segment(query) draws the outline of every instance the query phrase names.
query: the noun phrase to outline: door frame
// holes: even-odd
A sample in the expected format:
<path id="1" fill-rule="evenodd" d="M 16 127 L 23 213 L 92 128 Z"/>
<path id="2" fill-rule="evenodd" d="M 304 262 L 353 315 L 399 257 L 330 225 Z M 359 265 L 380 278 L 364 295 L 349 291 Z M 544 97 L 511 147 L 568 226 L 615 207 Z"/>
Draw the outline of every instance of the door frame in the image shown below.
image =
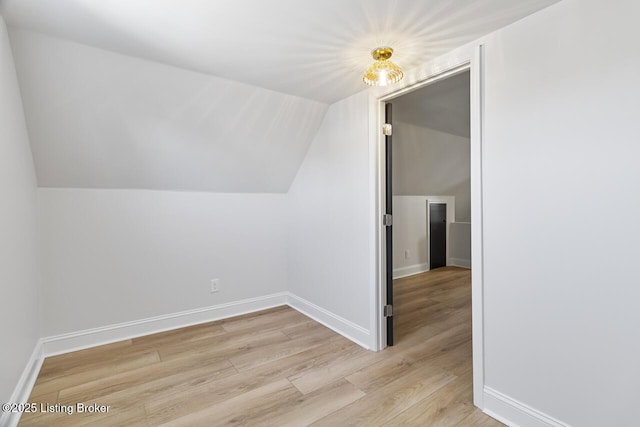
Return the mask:
<path id="1" fill-rule="evenodd" d="M 480 44 L 475 46 L 467 46 L 435 60 L 413 73 L 408 73 L 406 82 L 400 89 L 390 88 L 383 88 L 369 97 L 370 161 L 372 165 L 370 178 L 371 188 L 371 222 L 372 226 L 371 239 L 372 243 L 371 262 L 374 288 L 370 299 L 371 327 L 373 350 L 383 350 L 386 346 L 386 321 L 382 311 L 386 301 L 385 229 L 382 218 L 385 198 L 384 141 L 383 128 L 385 103 L 399 96 L 416 90 L 465 71 L 470 71 L 470 105 L 471 135 L 470 142 L 472 250 L 472 337 L 473 359 L 473 397 L 475 406 L 484 409 L 484 323 L 483 282 L 483 219 L 482 157 L 484 97 L 484 72 L 483 68 L 484 46 Z"/>

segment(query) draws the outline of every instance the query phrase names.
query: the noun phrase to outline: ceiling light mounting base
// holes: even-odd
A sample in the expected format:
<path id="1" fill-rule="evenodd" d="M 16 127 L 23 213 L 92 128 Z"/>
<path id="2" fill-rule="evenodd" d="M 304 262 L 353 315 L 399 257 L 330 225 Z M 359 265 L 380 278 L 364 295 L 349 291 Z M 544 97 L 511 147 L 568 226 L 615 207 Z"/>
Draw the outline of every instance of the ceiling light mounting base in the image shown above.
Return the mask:
<path id="1" fill-rule="evenodd" d="M 393 49 L 389 47 L 379 47 L 375 49 L 371 52 L 371 53 L 374 60 L 387 60 L 391 57 L 393 53 Z"/>

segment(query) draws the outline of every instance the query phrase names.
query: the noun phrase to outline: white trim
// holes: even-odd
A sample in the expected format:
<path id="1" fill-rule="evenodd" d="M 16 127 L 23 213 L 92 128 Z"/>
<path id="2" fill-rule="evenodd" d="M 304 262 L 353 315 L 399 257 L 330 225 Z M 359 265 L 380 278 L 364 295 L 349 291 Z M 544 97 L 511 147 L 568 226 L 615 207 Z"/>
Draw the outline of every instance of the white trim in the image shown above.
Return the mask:
<path id="1" fill-rule="evenodd" d="M 414 275 L 428 271 L 429 267 L 428 263 L 423 263 L 419 264 L 416 264 L 399 268 L 393 270 L 393 278 L 396 279 Z"/>
<path id="2" fill-rule="evenodd" d="M 484 108 L 484 47 L 481 43 L 473 49 L 470 65 L 470 97 L 471 141 L 470 145 L 471 209 L 471 223 L 475 225 L 471 227 L 471 254 L 472 306 L 472 337 L 473 371 L 473 401 L 476 406 L 483 409 L 484 386 L 485 382 L 484 345 L 484 290 L 483 207 L 483 174 Z"/>
<path id="3" fill-rule="evenodd" d="M 41 339 L 36 342 L 33 352 L 28 361 L 9 401 L 4 403 L 26 403 L 30 395 L 39 373 L 43 362 L 42 351 L 42 341 Z M 0 426 L 13 427 L 18 425 L 21 416 L 21 412 L 0 412 Z"/>
<path id="4" fill-rule="evenodd" d="M 346 319 L 289 292 L 284 292 L 275 294 L 202 308 L 112 325 L 44 338 L 40 340 L 42 348 L 37 351 L 45 357 L 53 356 L 133 338 L 228 318 L 244 314 L 255 312 L 282 305 L 287 305 L 316 321 L 326 326 L 366 349 L 372 349 L 370 331 Z"/>
<path id="5" fill-rule="evenodd" d="M 370 290 L 369 295 L 369 303 L 371 340 L 370 348 L 375 351 L 379 351 L 383 349 L 382 343 L 386 343 L 386 331 L 379 326 L 384 295 L 379 284 L 385 271 L 385 260 L 379 256 L 383 253 L 381 236 L 383 232 L 383 226 L 380 218 L 383 211 L 383 200 L 380 196 L 381 178 L 379 172 L 384 166 L 380 163 L 385 159 L 380 157 L 380 148 L 378 143 L 379 133 L 369 131 L 369 143 L 368 147 L 369 167 L 369 247 Z M 380 125 L 379 121 L 381 104 L 371 90 L 369 97 L 369 129 L 378 129 Z"/>
<path id="6" fill-rule="evenodd" d="M 467 259 L 455 258 L 450 258 L 448 264 L 448 265 L 460 267 L 465 268 L 471 268 L 471 260 Z"/>
<path id="7" fill-rule="evenodd" d="M 369 343 L 371 342 L 370 331 L 348 320 L 329 311 L 289 292 L 288 304 L 289 306 L 316 321 L 322 324 L 350 340 L 366 349 L 371 349 Z"/>
<path id="8" fill-rule="evenodd" d="M 485 407 L 483 411 L 488 415 L 512 427 L 570 427 L 570 425 L 562 422 L 519 401 L 501 393 L 485 385 L 484 390 L 484 400 Z"/>
<path id="9" fill-rule="evenodd" d="M 382 221 L 382 215 L 384 211 L 385 192 L 384 174 L 380 171 L 384 171 L 384 137 L 380 129 L 384 119 L 384 103 L 371 91 L 369 98 L 369 124 L 370 192 L 371 210 L 370 233 L 370 241 L 373 245 L 373 253 L 371 253 L 370 272 L 371 279 L 370 302 L 369 310 L 371 314 L 371 329 L 374 341 L 372 349 L 379 351 L 386 347 L 386 322 L 381 309 L 386 302 L 386 291 L 385 287 L 386 273 L 385 242 L 385 227 Z"/>
<path id="10" fill-rule="evenodd" d="M 165 331 L 218 320 L 287 304 L 287 291 L 275 294 L 232 302 L 208 307 L 169 314 L 81 331 L 43 338 L 42 343 L 42 352 L 44 356 L 52 356 L 115 342 Z"/>

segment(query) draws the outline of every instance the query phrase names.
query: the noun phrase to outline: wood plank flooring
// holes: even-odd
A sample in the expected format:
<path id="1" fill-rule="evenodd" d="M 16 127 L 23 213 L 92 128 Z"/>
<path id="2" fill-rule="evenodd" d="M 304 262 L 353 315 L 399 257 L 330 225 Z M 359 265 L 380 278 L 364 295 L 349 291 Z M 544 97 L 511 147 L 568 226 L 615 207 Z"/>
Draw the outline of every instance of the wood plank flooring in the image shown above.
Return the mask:
<path id="1" fill-rule="evenodd" d="M 369 352 L 287 306 L 252 314 L 116 343 L 45 359 L 30 399 L 53 412 L 24 413 L 20 426 L 263 426 L 502 426 L 472 405 L 470 270 L 448 267 L 398 280 L 394 283 L 397 345 L 380 352 Z M 76 403 L 109 405 L 108 413 L 76 413 Z M 72 407 L 73 415 L 60 411 Z"/>

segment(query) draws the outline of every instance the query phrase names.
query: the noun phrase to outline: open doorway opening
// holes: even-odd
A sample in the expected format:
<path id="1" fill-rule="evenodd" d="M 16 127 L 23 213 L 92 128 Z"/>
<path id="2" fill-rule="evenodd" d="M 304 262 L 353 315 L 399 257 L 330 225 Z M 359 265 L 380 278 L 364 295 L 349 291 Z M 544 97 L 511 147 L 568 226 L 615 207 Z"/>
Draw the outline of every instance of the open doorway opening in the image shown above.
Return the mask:
<path id="1" fill-rule="evenodd" d="M 469 333 L 467 349 L 471 366 L 471 226 L 470 117 L 470 74 L 468 70 L 391 100 L 393 111 L 393 127 L 391 149 L 391 184 L 393 219 L 391 237 L 394 307 L 394 339 L 396 343 L 417 336 L 425 340 L 442 331 L 457 327 L 463 322 Z"/>
<path id="2" fill-rule="evenodd" d="M 387 106 L 392 110 L 394 99 L 466 72 L 470 73 L 470 144 L 471 196 L 471 258 L 472 268 L 470 272 L 471 282 L 472 370 L 466 374 L 473 378 L 473 404 L 480 409 L 484 408 L 485 387 L 484 378 L 484 366 L 483 229 L 483 192 L 482 185 L 483 167 L 482 163 L 484 98 L 484 49 L 481 45 L 442 58 L 417 73 L 417 78 L 404 87 L 382 91 L 379 97 L 371 99 L 370 142 L 372 148 L 376 153 L 372 163 L 374 173 L 371 178 L 372 189 L 375 195 L 372 201 L 373 225 L 372 236 L 375 240 L 375 250 L 372 257 L 375 277 L 375 292 L 371 298 L 372 316 L 372 327 L 376 334 L 376 350 L 382 350 L 389 345 L 388 326 L 394 324 L 393 287 L 393 250 L 389 251 L 387 235 L 392 234 L 394 219 L 386 214 L 393 212 L 392 191 L 387 176 L 392 177 L 392 173 L 387 173 L 385 161 L 387 153 L 393 154 L 391 150 L 386 150 L 394 135 L 385 135 L 389 127 L 384 125 Z M 408 340 L 392 349 L 394 353 L 418 353 L 422 358 L 425 350 L 423 346 L 432 344 L 437 340 L 433 336 L 427 342 L 416 339 L 416 348 L 404 350 L 397 348 L 411 346 Z M 465 338 L 467 347 L 470 333 L 466 324 Z M 386 207 L 387 195 L 391 196 L 391 203 Z M 467 358 L 465 368 L 469 368 Z M 389 222 L 392 229 L 389 234 Z M 387 298 L 390 290 L 391 299 Z"/>
<path id="3" fill-rule="evenodd" d="M 470 72 L 467 68 L 408 93 L 386 100 L 387 119 L 392 117 L 392 133 L 385 137 L 386 153 L 385 181 L 386 185 L 387 214 L 393 214 L 386 231 L 386 274 L 391 276 L 392 287 L 387 302 L 392 301 L 392 323 L 387 331 L 387 344 L 396 346 L 395 352 L 409 355 L 412 360 L 427 360 L 456 376 L 456 393 L 471 403 L 473 386 L 471 244 L 471 195 L 472 191 L 471 156 L 471 91 Z"/>
<path id="4" fill-rule="evenodd" d="M 392 100 L 394 113 L 392 159 L 392 189 L 394 205 L 394 226 L 393 230 L 394 252 L 394 277 L 405 276 L 451 265 L 470 267 L 471 253 L 470 225 L 471 221 L 470 150 L 470 89 L 469 72 L 466 71 Z"/>

